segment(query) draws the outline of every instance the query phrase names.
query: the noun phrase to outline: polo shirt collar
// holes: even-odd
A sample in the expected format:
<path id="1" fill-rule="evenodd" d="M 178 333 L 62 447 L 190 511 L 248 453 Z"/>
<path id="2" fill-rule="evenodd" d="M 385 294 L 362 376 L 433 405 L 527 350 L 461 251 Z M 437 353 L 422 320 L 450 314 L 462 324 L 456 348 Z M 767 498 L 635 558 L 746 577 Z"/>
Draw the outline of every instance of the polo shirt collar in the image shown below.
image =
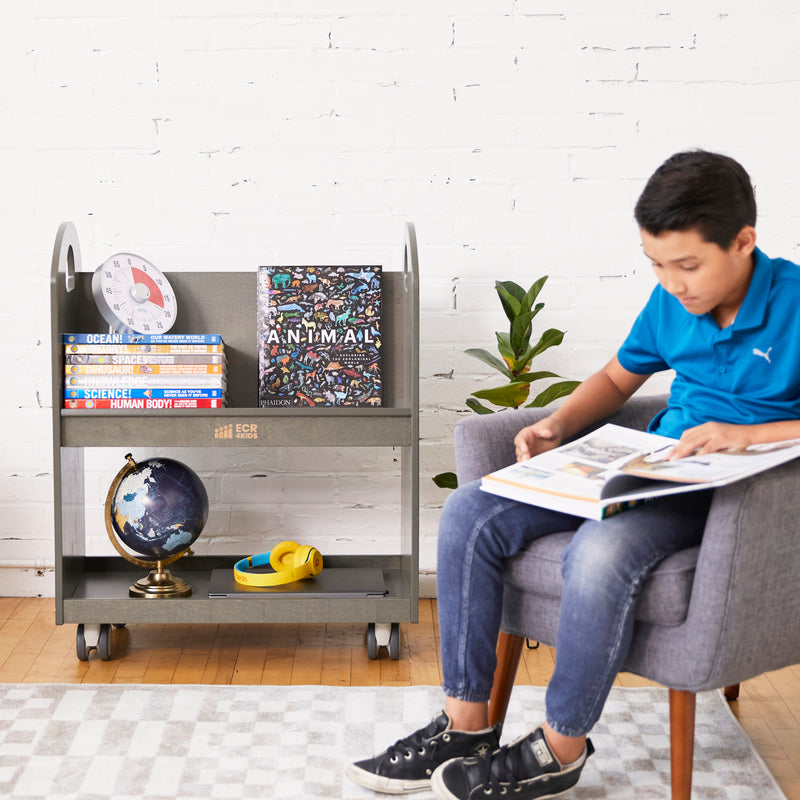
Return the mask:
<path id="1" fill-rule="evenodd" d="M 732 327 L 739 330 L 759 327 L 764 321 L 773 279 L 773 267 L 772 260 L 765 255 L 760 249 L 756 248 L 754 252 L 754 268 L 749 287 Z"/>

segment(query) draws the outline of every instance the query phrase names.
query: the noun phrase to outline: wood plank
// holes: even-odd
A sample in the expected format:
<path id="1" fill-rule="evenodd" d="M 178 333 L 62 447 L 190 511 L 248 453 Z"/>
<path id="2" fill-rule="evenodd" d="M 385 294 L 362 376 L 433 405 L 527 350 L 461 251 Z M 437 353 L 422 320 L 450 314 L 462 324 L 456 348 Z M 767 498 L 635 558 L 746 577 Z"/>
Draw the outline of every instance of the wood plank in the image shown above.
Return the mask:
<path id="1" fill-rule="evenodd" d="M 433 618 L 434 611 L 430 600 L 422 599 L 419 605 L 419 620 L 417 624 L 401 625 L 401 643 L 404 636 L 408 651 L 409 661 L 409 680 L 412 685 L 441 685 L 442 679 L 438 649 L 438 642 Z"/>
<path id="2" fill-rule="evenodd" d="M 292 668 L 291 683 L 295 685 L 319 685 L 321 681 L 325 634 L 325 623 L 310 623 L 299 626 L 299 633 L 296 653 Z"/>
<path id="3" fill-rule="evenodd" d="M 0 597 L 0 623 L 1 623 L 11 618 L 15 610 L 24 600 L 24 598 L 14 597 Z"/>
<path id="4" fill-rule="evenodd" d="M 243 639 L 246 625 L 219 625 L 209 652 L 200 682 L 206 684 L 228 684 L 232 683 L 237 657 Z"/>
<path id="5" fill-rule="evenodd" d="M 262 684 L 279 685 L 290 685 L 292 681 L 292 672 L 297 646 L 299 640 L 298 625 L 293 623 L 282 623 L 273 625 L 262 678 Z"/>
<path id="6" fill-rule="evenodd" d="M 269 624 L 255 624 L 247 626 L 240 641 L 239 650 L 231 680 L 231 684 L 244 685 L 260 685 L 262 681 L 273 626 Z"/>
<path id="7" fill-rule="evenodd" d="M 345 686 L 351 685 L 352 643 L 354 635 L 354 625 L 328 623 L 325 628 L 324 643 L 321 671 L 321 680 L 324 685 Z"/>

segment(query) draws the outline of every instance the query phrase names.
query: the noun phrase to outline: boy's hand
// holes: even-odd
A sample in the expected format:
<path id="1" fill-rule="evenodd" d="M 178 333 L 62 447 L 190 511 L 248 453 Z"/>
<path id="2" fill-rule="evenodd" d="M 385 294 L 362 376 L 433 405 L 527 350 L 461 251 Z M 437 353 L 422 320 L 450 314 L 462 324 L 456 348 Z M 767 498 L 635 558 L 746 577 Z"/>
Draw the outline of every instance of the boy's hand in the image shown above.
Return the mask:
<path id="1" fill-rule="evenodd" d="M 524 460 L 546 451 L 553 449 L 561 444 L 562 438 L 562 429 L 560 424 L 551 416 L 520 430 L 514 440 L 517 462 Z"/>
<path id="2" fill-rule="evenodd" d="M 710 422 L 685 430 L 678 445 L 674 447 L 667 460 L 672 461 L 691 455 L 701 455 L 731 449 L 743 449 L 753 444 L 757 443 L 751 434 L 751 426 L 714 422 Z"/>

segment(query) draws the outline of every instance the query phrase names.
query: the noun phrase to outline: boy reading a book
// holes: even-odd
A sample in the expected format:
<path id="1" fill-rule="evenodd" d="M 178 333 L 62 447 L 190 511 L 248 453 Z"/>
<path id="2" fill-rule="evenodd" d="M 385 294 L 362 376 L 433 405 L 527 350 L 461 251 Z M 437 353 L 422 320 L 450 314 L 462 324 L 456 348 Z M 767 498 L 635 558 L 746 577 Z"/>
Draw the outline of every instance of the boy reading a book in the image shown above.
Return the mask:
<path id="1" fill-rule="evenodd" d="M 586 735 L 597 721 L 630 644 L 638 590 L 659 560 L 700 543 L 712 494 L 711 490 L 657 499 L 598 522 L 580 519 L 482 492 L 478 481 L 460 488 L 447 499 L 440 524 L 437 580 L 445 709 L 427 725 L 376 756 L 348 766 L 348 775 L 360 784 L 381 792 L 404 793 L 432 787 L 437 797 L 452 800 L 507 794 L 519 799 L 550 797 L 572 788 L 593 748 Z M 617 354 L 548 417 L 520 431 L 514 440 L 518 461 L 549 450 L 621 407 L 655 371 L 675 370 L 667 407 L 650 422 L 650 431 L 680 439 L 670 459 L 800 437 L 800 268 L 791 262 L 769 258 L 756 247 L 754 194 L 747 172 L 731 157 L 695 150 L 671 156 L 649 179 L 634 209 L 644 251 L 659 282 Z M 526 736 L 498 749 L 498 734 L 487 722 L 502 604 L 504 562 L 536 539 L 562 530 L 577 530 L 562 559 L 563 587 L 554 672 L 546 691 L 546 721 Z"/>

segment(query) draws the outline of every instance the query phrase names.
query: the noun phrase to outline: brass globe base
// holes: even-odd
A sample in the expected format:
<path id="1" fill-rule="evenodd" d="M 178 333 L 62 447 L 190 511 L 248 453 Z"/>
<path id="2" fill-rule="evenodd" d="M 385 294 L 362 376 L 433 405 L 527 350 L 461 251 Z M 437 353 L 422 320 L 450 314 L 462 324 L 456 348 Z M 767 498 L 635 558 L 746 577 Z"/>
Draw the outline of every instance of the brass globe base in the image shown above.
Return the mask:
<path id="1" fill-rule="evenodd" d="M 173 576 L 169 569 L 165 570 L 159 561 L 156 569 L 151 570 L 147 577 L 139 579 L 129 587 L 129 597 L 159 598 L 184 597 L 191 595 L 192 590 L 191 585 L 180 578 Z"/>

